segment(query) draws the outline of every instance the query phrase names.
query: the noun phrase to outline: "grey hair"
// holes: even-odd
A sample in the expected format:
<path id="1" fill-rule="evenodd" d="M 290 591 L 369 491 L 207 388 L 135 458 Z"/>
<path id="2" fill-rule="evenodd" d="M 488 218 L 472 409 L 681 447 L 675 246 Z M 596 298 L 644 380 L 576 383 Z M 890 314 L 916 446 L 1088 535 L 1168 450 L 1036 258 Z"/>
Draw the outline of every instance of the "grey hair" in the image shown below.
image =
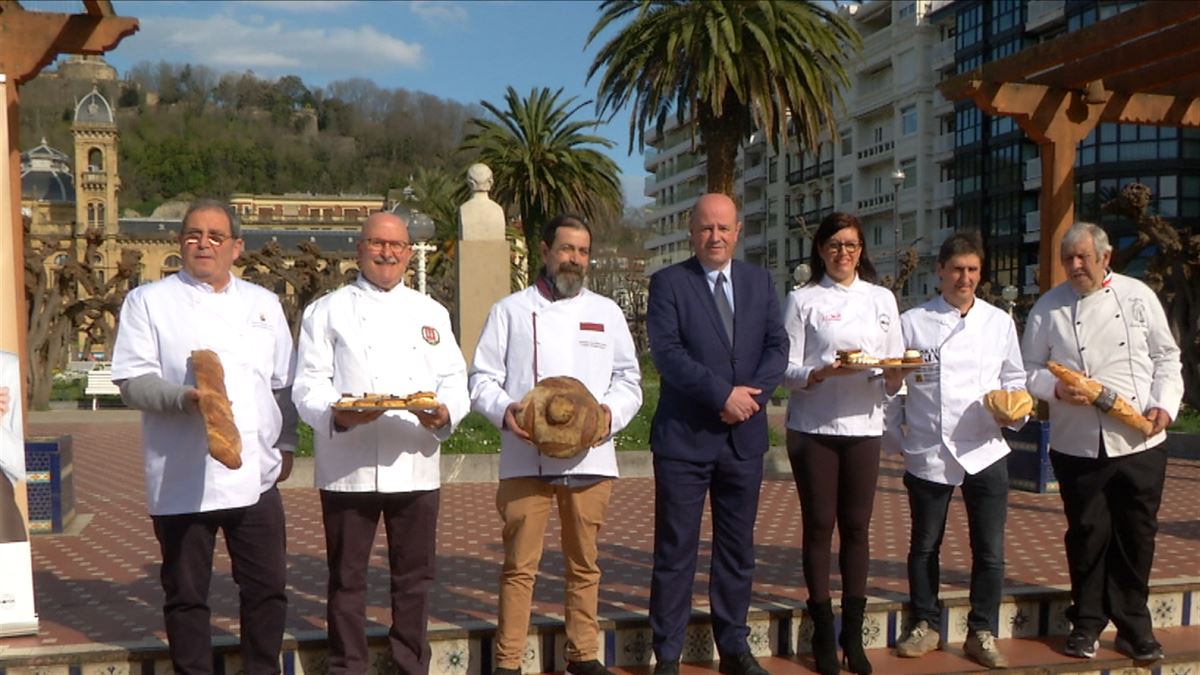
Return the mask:
<path id="1" fill-rule="evenodd" d="M 242 238 L 242 227 L 240 219 L 235 210 L 226 203 L 219 200 L 208 198 L 201 198 L 190 203 L 181 220 L 181 233 L 187 226 L 187 221 L 194 212 L 206 210 L 215 210 L 223 212 L 227 216 L 233 238 L 238 239 Z"/>
<path id="2" fill-rule="evenodd" d="M 1112 246 L 1105 230 L 1097 224 L 1081 221 L 1073 224 L 1063 236 L 1061 245 L 1065 247 L 1078 244 L 1086 236 L 1090 236 L 1093 242 L 1096 256 L 1100 258 L 1112 251 Z"/>

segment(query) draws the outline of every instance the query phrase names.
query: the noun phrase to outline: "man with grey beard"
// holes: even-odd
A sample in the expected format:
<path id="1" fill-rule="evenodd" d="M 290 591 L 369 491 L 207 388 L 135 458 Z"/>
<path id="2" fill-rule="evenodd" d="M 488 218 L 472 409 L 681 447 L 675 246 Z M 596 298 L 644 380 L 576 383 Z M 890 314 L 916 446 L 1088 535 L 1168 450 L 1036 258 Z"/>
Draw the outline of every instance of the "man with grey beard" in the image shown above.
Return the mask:
<path id="1" fill-rule="evenodd" d="M 640 373 L 635 347 L 622 311 L 612 300 L 584 289 L 591 244 L 590 227 L 578 216 L 559 215 L 544 228 L 540 248 L 545 264 L 533 286 L 502 299 L 491 310 L 479 339 L 470 375 L 471 406 L 502 430 L 500 477 L 496 502 L 503 525 L 504 559 L 500 582 L 499 615 L 495 641 L 495 675 L 519 675 L 526 650 L 533 588 L 543 550 L 544 533 L 555 501 L 560 512 L 562 553 L 566 561 L 566 671 L 574 675 L 605 675 L 609 672 L 599 659 L 601 643 L 597 616 L 599 576 L 597 539 L 618 472 L 612 435 L 628 425 L 641 405 Z M 541 455 L 519 423 L 521 400 L 541 379 L 566 375 L 581 381 L 605 410 L 606 435 L 599 444 L 569 459 Z"/>

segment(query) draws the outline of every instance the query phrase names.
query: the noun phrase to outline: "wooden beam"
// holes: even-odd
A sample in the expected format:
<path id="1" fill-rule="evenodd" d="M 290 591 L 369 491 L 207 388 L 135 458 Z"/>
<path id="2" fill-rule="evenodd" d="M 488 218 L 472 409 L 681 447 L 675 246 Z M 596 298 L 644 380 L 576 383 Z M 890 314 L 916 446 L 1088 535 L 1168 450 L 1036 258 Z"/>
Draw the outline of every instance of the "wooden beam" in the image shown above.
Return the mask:
<path id="1" fill-rule="evenodd" d="M 106 17 L 117 16 L 112 6 L 111 0 L 82 0 L 87 14 Z"/>
<path id="2" fill-rule="evenodd" d="M 1028 79 L 1029 83 L 1066 88 L 1081 88 L 1089 82 L 1102 78 L 1108 85 L 1115 76 L 1147 66 L 1154 66 L 1165 61 L 1186 55 L 1190 58 L 1200 58 L 1200 46 L 1195 38 L 1200 35 L 1200 17 L 1153 34 L 1085 58 L 1079 59 Z M 1186 69 L 1192 71 L 1194 67 Z"/>
<path id="3" fill-rule="evenodd" d="M 1101 113 L 1100 119 L 1104 122 L 1127 123 L 1166 126 L 1200 128 L 1200 99 L 1149 94 L 1138 94 L 1130 95 L 1115 91 Z"/>
<path id="4" fill-rule="evenodd" d="M 123 38 L 136 32 L 139 27 L 137 19 L 126 17 L 106 17 L 84 14 L 75 15 L 21 11 L 5 11 L 0 17 L 0 72 L 4 72 L 19 85 L 33 78 L 61 53 L 102 54 L 114 48 Z"/>
<path id="5" fill-rule="evenodd" d="M 1200 48 L 1196 51 L 1112 77 L 1104 79 L 1105 87 L 1113 91 L 1127 92 L 1131 94 L 1141 92 L 1154 92 L 1163 88 L 1195 77 L 1198 72 L 1196 65 L 1200 60 Z M 1185 91 L 1176 91 L 1173 86 L 1169 93 L 1173 94 L 1186 93 Z M 1200 28 L 1196 34 L 1200 37 Z"/>
<path id="6" fill-rule="evenodd" d="M 1118 45 L 1160 30 L 1164 27 L 1188 21 L 1200 16 L 1200 1 L 1150 0 L 1130 10 L 1070 33 L 948 79 L 938 87 L 949 100 L 954 101 L 969 97 L 966 85 L 973 80 L 997 82 L 1018 82 L 1027 76 L 1051 69 L 1066 63 L 1099 54 Z"/>

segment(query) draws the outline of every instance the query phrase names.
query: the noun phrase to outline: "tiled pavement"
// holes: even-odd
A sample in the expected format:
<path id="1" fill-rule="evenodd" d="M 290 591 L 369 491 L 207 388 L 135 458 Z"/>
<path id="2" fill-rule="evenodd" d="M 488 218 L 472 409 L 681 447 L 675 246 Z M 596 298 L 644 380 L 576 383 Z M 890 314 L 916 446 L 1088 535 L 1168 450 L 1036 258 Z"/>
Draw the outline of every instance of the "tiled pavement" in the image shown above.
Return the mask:
<path id="1" fill-rule="evenodd" d="M 0 647 L 123 645 L 163 638 L 159 605 L 158 553 L 144 505 L 138 424 L 134 423 L 33 423 L 31 434 L 73 434 L 78 523 L 86 525 L 77 533 L 33 538 L 36 603 L 40 624 L 39 635 L 0 640 Z M 451 484 L 443 488 L 439 534 L 438 583 L 433 592 L 433 621 L 464 627 L 494 620 L 496 579 L 501 557 L 493 484 Z M 645 611 L 648 592 L 652 527 L 652 478 L 626 478 L 617 483 L 601 545 L 602 583 L 601 616 Z M 1068 582 L 1061 541 L 1064 523 L 1058 496 L 1012 492 L 1009 509 L 1006 584 L 1009 590 L 1066 586 Z M 799 561 L 800 515 L 791 480 L 771 478 L 764 485 L 756 534 L 758 567 L 753 602 L 800 606 L 805 598 Z M 293 634 L 323 629 L 325 568 L 318 498 L 314 488 L 284 490 L 288 522 L 290 605 L 287 628 Z M 1200 484 L 1200 461 L 1170 461 L 1153 577 L 1155 583 L 1200 578 L 1200 517 L 1195 496 Z M 890 457 L 884 461 L 872 527 L 871 596 L 895 600 L 906 597 L 905 560 L 908 524 L 900 464 Z M 969 574 L 968 540 L 961 500 L 955 498 L 942 557 L 943 594 L 963 594 Z M 547 533 L 547 548 L 536 593 L 535 615 L 558 617 L 562 593 L 562 559 L 556 548 L 557 528 Z M 219 550 L 212 599 L 218 636 L 237 631 L 236 591 L 230 577 L 228 556 Z M 384 541 L 381 531 L 372 559 L 368 613 L 372 621 L 387 625 Z M 705 576 L 701 574 L 695 589 L 695 604 L 706 605 Z M 708 549 L 703 542 L 700 570 L 706 570 Z"/>

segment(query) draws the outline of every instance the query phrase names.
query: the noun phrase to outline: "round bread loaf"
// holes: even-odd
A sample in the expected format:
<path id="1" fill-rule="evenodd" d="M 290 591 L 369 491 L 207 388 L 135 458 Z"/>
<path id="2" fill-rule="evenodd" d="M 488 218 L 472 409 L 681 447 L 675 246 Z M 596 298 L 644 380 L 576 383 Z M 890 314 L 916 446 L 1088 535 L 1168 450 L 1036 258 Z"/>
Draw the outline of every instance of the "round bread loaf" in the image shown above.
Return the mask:
<path id="1" fill-rule="evenodd" d="M 559 376 L 542 379 L 521 401 L 521 427 L 531 435 L 534 444 L 542 454 L 557 458 L 572 458 L 600 442 L 605 432 L 604 411 L 583 383 L 573 377 Z"/>
<path id="2" fill-rule="evenodd" d="M 984 405 L 993 415 L 1010 424 L 1032 414 L 1034 406 L 1034 401 L 1027 391 L 1021 390 L 994 390 L 985 394 Z"/>

